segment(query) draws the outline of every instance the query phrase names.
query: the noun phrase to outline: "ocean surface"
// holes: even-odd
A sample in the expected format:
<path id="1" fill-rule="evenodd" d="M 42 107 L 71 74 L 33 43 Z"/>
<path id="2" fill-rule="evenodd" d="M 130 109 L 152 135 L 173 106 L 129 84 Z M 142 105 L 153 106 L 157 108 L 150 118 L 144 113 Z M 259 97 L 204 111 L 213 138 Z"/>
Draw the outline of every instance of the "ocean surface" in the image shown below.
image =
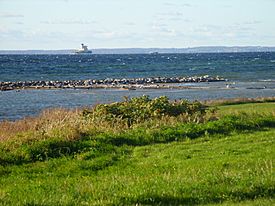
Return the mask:
<path id="1" fill-rule="evenodd" d="M 122 100 L 122 96 L 131 96 L 149 95 L 153 97 L 165 95 L 172 99 L 179 99 L 198 100 L 228 98 L 243 97 L 254 97 L 275 96 L 275 53 L 269 52 L 263 53 L 229 53 L 173 54 L 134 54 L 98 55 L 94 54 L 90 55 L 0 55 L 0 81 L 18 81 L 41 80 L 74 80 L 118 78 L 157 77 L 198 76 L 202 75 L 221 76 L 229 80 L 226 82 L 204 83 L 184 84 L 195 88 L 182 90 L 176 89 L 146 90 L 148 89 L 132 90 L 105 89 L 83 90 L 64 89 L 58 90 L 40 90 L 0 91 L 0 121 L 5 120 L 14 120 L 36 115 L 42 110 L 47 108 L 64 107 L 69 108 L 89 106 L 100 103 L 104 103 Z M 226 88 L 226 84 L 230 84 L 230 88 Z"/>

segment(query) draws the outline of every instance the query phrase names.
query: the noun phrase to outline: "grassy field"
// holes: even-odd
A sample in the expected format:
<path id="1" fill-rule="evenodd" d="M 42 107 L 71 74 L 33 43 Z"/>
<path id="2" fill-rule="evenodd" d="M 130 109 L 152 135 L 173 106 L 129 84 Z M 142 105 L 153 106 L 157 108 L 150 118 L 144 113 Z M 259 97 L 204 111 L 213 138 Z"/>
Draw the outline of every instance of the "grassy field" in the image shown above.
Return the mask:
<path id="1" fill-rule="evenodd" d="M 213 115 L 205 114 L 204 120 L 194 118 L 178 117 L 163 118 L 159 120 L 147 120 L 127 128 L 128 122 L 123 126 L 115 124 L 117 128 L 111 131 L 106 125 L 106 133 L 89 126 L 90 130 L 83 130 L 82 125 L 78 131 L 60 133 L 56 128 L 61 126 L 54 127 L 49 130 L 44 129 L 42 135 L 40 127 L 36 132 L 29 126 L 22 134 L 18 131 L 0 142 L 0 205 L 275 205 L 275 199 L 275 107 L 275 103 L 250 103 L 225 106 L 218 106 L 218 111 Z M 2 125 L 7 135 L 11 126 L 6 123 Z M 76 117 L 70 113 L 70 119 Z M 71 124 L 66 125 L 66 129 L 70 128 Z M 62 118 L 63 123 L 68 120 Z"/>
<path id="2" fill-rule="evenodd" d="M 234 114 L 244 112 L 263 114 L 268 113 L 275 113 L 275 103 L 258 103 L 260 104 L 254 103 L 246 103 L 248 104 L 231 105 L 219 106 L 218 109 L 219 109 L 218 112 L 223 115 L 228 114 Z"/>

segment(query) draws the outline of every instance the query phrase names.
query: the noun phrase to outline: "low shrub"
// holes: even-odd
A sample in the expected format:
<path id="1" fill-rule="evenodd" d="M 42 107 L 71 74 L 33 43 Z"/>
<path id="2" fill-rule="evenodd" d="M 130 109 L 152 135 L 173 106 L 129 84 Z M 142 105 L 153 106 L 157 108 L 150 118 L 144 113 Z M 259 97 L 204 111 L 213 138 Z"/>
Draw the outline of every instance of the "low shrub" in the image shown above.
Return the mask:
<path id="1" fill-rule="evenodd" d="M 126 98 L 121 102 L 117 102 L 110 104 L 100 104 L 96 106 L 90 110 L 85 109 L 82 113 L 85 118 L 89 118 L 96 122 L 104 121 L 125 123 L 129 128 L 134 124 L 143 122 L 154 119 L 159 119 L 166 116 L 171 117 L 176 117 L 181 115 L 185 115 L 188 121 L 195 121 L 199 122 L 203 120 L 205 116 L 207 108 L 206 106 L 197 101 L 191 103 L 185 100 L 176 101 L 172 102 L 166 96 L 162 96 L 154 99 L 150 99 L 149 96 L 140 96 L 142 97 Z"/>

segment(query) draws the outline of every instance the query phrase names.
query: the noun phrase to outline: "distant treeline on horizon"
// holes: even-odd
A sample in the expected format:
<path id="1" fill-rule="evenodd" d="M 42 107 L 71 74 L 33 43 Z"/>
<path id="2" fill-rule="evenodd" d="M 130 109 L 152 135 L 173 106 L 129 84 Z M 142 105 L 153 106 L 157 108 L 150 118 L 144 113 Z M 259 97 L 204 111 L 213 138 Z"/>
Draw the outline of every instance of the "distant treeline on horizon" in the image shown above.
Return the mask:
<path id="1" fill-rule="evenodd" d="M 268 47 L 254 46 L 240 47 L 236 46 L 236 47 L 211 46 L 207 47 L 208 46 L 204 47 L 200 47 L 180 48 L 111 48 L 95 49 L 91 49 L 93 52 L 93 54 L 145 54 L 168 53 L 226 53 L 247 52 L 275 52 L 275 47 Z M 71 54 L 75 52 L 75 50 L 73 49 L 68 49 L 66 50 L 0 50 L 0 54 Z"/>

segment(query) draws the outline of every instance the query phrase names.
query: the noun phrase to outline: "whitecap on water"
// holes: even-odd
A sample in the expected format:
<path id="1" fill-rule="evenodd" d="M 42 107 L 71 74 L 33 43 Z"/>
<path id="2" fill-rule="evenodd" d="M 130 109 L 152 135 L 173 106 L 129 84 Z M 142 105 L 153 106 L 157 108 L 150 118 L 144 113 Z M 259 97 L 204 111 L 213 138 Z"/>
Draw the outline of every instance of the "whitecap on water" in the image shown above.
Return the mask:
<path id="1" fill-rule="evenodd" d="M 259 58 L 255 58 L 250 61 L 256 61 L 261 59 Z"/>
<path id="2" fill-rule="evenodd" d="M 264 79 L 262 80 L 258 80 L 261 82 L 275 82 L 275 79 Z"/>

